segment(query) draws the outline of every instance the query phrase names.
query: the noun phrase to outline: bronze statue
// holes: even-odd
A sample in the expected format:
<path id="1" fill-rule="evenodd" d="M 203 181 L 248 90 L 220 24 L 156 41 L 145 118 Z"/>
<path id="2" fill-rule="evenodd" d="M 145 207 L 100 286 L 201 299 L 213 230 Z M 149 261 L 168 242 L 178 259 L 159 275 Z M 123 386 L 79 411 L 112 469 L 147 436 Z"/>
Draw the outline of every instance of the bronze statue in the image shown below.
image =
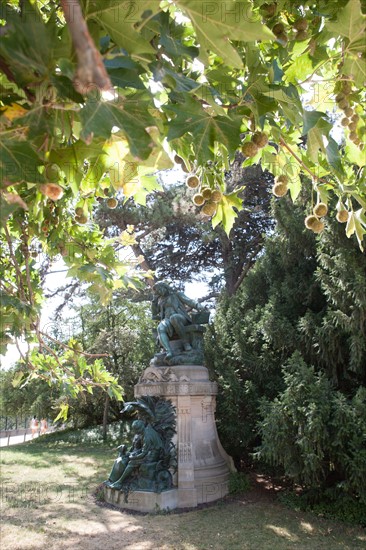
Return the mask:
<path id="1" fill-rule="evenodd" d="M 108 479 L 105 484 L 112 487 L 116 483 L 120 482 L 120 480 L 124 473 L 130 461 L 134 457 L 139 453 L 142 448 L 143 444 L 143 440 L 141 434 L 137 433 L 136 434 L 133 439 L 132 446 L 128 451 L 127 446 L 123 444 L 116 448 L 118 449 L 119 455 L 115 461 Z"/>
<path id="2" fill-rule="evenodd" d="M 153 286 L 154 296 L 152 303 L 152 311 L 153 319 L 161 320 L 157 328 L 159 342 L 165 351 L 165 355 L 164 359 L 165 363 L 170 364 L 174 356 L 184 356 L 185 352 L 192 352 L 192 348 L 196 347 L 192 343 L 192 333 L 195 327 L 195 321 L 190 311 L 195 310 L 199 312 L 204 312 L 205 319 L 197 323 L 208 322 L 209 312 L 198 302 L 189 298 L 182 292 L 174 290 L 170 285 L 164 282 L 158 282 Z M 180 341 L 181 346 L 175 351 L 172 346 L 172 342 L 174 337 Z M 197 353 L 189 353 L 190 358 L 188 362 L 192 362 Z M 200 352 L 200 362 L 203 359 Z"/>
<path id="3" fill-rule="evenodd" d="M 170 489 L 172 485 L 172 474 L 176 469 L 176 451 L 172 439 L 175 433 L 175 410 L 170 401 L 154 397 L 144 397 L 132 402 L 127 402 L 121 412 L 124 417 L 138 414 L 138 419 L 133 421 L 131 427 L 134 434 L 132 447 L 128 450 L 126 444 L 118 447 L 119 455 L 115 461 L 108 479 L 104 485 L 124 492 L 126 498 L 131 491 L 146 491 L 159 492 Z"/>

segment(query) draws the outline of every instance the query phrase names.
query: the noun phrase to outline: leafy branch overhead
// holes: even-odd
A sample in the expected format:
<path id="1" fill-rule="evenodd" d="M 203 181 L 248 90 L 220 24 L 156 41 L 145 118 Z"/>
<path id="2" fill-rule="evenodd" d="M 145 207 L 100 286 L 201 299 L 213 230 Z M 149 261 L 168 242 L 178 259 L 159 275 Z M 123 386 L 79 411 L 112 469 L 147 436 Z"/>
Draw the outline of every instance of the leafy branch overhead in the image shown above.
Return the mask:
<path id="1" fill-rule="evenodd" d="M 248 1 L 154 0 L 77 0 L 48 1 L 1 2 L 0 97 L 2 246 L 7 258 L 1 266 L 6 321 L 2 327 L 2 344 L 25 332 L 37 334 L 42 295 L 39 265 L 33 255 L 41 250 L 51 260 L 61 255 L 72 275 L 80 276 L 105 303 L 116 289 L 139 283 L 116 253 L 119 243 L 106 239 L 92 220 L 96 203 L 106 201 L 110 208 L 131 198 L 145 205 L 147 196 L 160 188 L 156 178 L 157 171 L 179 164 L 188 174 L 187 185 L 199 212 L 230 233 L 239 211 L 245 207 L 236 190 L 226 188 L 225 173 L 239 150 L 245 155 L 244 165 L 259 164 L 277 177 L 273 192 L 279 197 L 289 192 L 295 201 L 303 185 L 312 186 L 314 206 L 325 205 L 306 216 L 306 227 L 320 233 L 326 222 L 323 212 L 345 224 L 347 237 L 357 237 L 361 249 L 366 226 L 365 141 L 364 85 L 366 80 L 366 16 L 362 13 L 360 0 L 308 3 Z"/>

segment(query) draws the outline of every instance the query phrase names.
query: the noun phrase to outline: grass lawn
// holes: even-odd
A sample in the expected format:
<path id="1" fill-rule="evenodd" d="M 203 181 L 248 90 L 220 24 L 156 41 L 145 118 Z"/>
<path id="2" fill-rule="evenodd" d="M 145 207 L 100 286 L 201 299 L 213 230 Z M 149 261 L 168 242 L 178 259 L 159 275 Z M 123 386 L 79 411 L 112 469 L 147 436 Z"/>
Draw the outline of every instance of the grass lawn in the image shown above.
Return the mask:
<path id="1" fill-rule="evenodd" d="M 309 513 L 298 512 L 288 509 L 273 498 L 254 490 L 234 498 L 227 499 L 209 507 L 179 514 L 146 515 L 126 513 L 97 504 L 93 495 L 98 485 L 107 477 L 117 453 L 109 447 L 98 444 L 65 442 L 61 445 L 46 437 L 29 443 L 1 449 L 1 499 L 2 519 L 1 550 L 35 549 L 142 550 L 286 550 L 304 549 L 309 550 L 366 549 L 366 534 L 365 530 L 317 517 Z"/>

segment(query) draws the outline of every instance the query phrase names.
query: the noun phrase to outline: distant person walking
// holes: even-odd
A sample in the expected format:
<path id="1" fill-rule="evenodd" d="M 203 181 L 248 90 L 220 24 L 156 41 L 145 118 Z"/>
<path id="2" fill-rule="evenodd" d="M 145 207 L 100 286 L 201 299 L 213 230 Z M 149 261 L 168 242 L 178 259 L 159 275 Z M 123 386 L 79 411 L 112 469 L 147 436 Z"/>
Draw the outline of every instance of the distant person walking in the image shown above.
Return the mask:
<path id="1" fill-rule="evenodd" d="M 47 420 L 44 418 L 42 418 L 40 422 L 40 435 L 45 434 L 48 428 Z"/>
<path id="2" fill-rule="evenodd" d="M 34 416 L 31 421 L 31 425 L 30 425 L 32 433 L 32 439 L 36 433 L 37 435 L 39 423 L 38 419 Z"/>

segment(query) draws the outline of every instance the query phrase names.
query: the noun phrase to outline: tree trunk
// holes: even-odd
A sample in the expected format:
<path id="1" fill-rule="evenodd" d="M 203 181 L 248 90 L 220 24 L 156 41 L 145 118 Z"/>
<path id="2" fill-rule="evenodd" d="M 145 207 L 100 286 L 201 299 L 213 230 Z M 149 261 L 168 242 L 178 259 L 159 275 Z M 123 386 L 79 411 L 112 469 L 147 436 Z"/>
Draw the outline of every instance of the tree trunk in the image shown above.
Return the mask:
<path id="1" fill-rule="evenodd" d="M 109 405 L 110 399 L 108 394 L 106 394 L 105 402 L 104 406 L 103 419 L 103 427 L 102 436 L 104 441 L 106 440 L 107 436 L 107 427 L 108 419 Z"/>

